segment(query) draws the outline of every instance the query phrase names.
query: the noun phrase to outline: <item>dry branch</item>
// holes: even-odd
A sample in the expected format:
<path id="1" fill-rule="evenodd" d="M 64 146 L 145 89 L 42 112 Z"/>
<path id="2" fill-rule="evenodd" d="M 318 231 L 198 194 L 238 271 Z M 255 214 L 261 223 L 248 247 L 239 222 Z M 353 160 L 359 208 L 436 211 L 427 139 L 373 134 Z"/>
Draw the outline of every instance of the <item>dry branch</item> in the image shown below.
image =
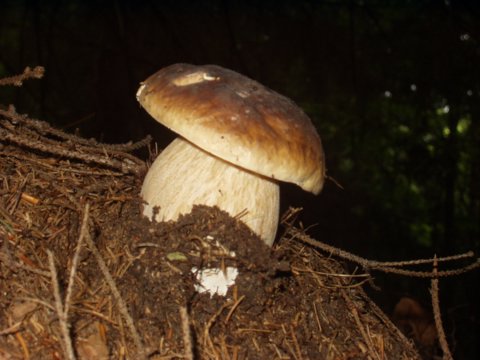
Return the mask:
<path id="1" fill-rule="evenodd" d="M 71 339 L 68 321 L 68 316 L 62 303 L 59 285 L 58 280 L 57 273 L 52 252 L 48 249 L 47 251 L 49 262 L 49 266 L 51 274 L 52 280 L 53 291 L 55 300 L 55 307 L 59 321 L 60 325 L 61 332 L 63 340 L 63 345 L 66 358 L 70 360 L 75 360 L 75 356 Z"/>
<path id="2" fill-rule="evenodd" d="M 383 262 L 366 259 L 338 248 L 310 238 L 305 232 L 297 228 L 289 227 L 286 232 L 285 236 L 287 236 L 292 240 L 299 240 L 312 246 L 320 249 L 330 254 L 355 263 L 368 270 L 376 270 L 384 272 L 413 277 L 427 278 L 455 276 L 480 268 L 480 258 L 476 258 L 474 262 L 466 266 L 451 270 L 437 271 L 420 271 L 400 269 L 396 267 L 416 265 L 435 262 L 435 259 L 425 259 L 394 262 Z M 470 251 L 465 253 L 436 259 L 437 262 L 449 262 L 473 257 L 474 253 Z"/>
<path id="3" fill-rule="evenodd" d="M 433 278 L 431 281 L 431 287 L 430 291 L 431 295 L 435 324 L 437 331 L 441 348 L 443 352 L 443 360 L 454 360 L 450 352 L 443 325 L 440 308 L 438 278 Z M 437 270 L 437 263 L 438 262 L 434 261 L 433 266 L 433 272 L 435 273 Z"/>
<path id="4" fill-rule="evenodd" d="M 137 349 L 137 358 L 141 360 L 147 358 L 146 352 L 140 336 L 134 324 L 134 322 L 123 299 L 107 266 L 103 258 L 95 244 L 92 239 L 88 231 L 86 231 L 85 240 L 90 249 L 94 256 L 105 279 L 111 291 L 113 296 L 117 303 L 119 310 L 125 321 L 130 332 L 134 342 Z"/>
<path id="5" fill-rule="evenodd" d="M 192 360 L 194 359 L 193 354 L 192 339 L 190 327 L 190 323 L 188 314 L 187 309 L 186 307 L 180 307 L 179 311 L 182 324 L 182 329 L 184 348 L 184 358 L 188 360 Z"/>
<path id="6" fill-rule="evenodd" d="M 32 69 L 29 67 L 25 67 L 24 72 L 22 74 L 4 78 L 0 79 L 0 86 L 5 85 L 23 86 L 23 81 L 30 79 L 40 79 L 43 77 L 45 70 L 42 66 L 38 66 Z"/>

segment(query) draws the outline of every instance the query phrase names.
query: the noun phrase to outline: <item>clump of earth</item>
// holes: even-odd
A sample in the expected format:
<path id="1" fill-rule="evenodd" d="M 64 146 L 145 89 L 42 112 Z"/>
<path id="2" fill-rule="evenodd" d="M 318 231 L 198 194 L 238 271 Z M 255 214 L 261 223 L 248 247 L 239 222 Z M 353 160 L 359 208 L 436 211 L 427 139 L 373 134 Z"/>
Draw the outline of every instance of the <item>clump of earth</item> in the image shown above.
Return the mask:
<path id="1" fill-rule="evenodd" d="M 62 302 L 68 288 L 76 249 L 84 226 L 104 262 L 113 282 L 107 281 L 96 257 L 86 242 L 82 241 L 66 319 L 75 357 L 82 359 L 116 359 L 120 358 L 177 359 L 414 359 L 419 357 L 415 349 L 365 294 L 355 278 L 348 275 L 341 263 L 298 240 L 290 222 L 279 229 L 280 237 L 272 248 L 267 246 L 240 220 L 216 208 L 197 206 L 174 222 L 153 223 L 142 215 L 142 201 L 139 196 L 143 173 L 127 173 L 93 162 L 66 158 L 5 141 L 0 147 L 0 359 L 65 359 L 66 347 L 54 295 L 54 281 L 47 251 L 52 253 Z M 230 282 L 225 295 L 202 290 L 200 272 L 207 269 L 217 269 L 218 274 L 227 275 L 229 269 L 235 269 L 237 276 Z M 131 324 L 122 311 L 120 301 L 125 304 Z M 115 295 L 112 286 L 118 290 L 121 301 Z"/>

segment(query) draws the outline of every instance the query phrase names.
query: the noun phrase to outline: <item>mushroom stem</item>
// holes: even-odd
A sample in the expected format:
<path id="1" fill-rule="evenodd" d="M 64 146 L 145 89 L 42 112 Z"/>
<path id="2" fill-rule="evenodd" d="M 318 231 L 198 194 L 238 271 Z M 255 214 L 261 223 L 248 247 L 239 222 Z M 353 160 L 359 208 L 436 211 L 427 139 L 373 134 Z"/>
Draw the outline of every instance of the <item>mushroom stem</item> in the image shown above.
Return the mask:
<path id="1" fill-rule="evenodd" d="M 279 184 L 274 180 L 259 176 L 220 159 L 204 151 L 182 138 L 177 138 L 162 151 L 150 168 L 145 178 L 141 191 L 141 195 L 146 202 L 143 213 L 152 220 L 154 207 L 160 207 L 155 216 L 157 222 L 163 221 L 176 220 L 180 214 L 189 213 L 195 204 L 200 204 L 218 207 L 233 216 L 239 216 L 241 221 L 247 224 L 267 245 L 271 246 L 275 238 L 279 215 Z"/>

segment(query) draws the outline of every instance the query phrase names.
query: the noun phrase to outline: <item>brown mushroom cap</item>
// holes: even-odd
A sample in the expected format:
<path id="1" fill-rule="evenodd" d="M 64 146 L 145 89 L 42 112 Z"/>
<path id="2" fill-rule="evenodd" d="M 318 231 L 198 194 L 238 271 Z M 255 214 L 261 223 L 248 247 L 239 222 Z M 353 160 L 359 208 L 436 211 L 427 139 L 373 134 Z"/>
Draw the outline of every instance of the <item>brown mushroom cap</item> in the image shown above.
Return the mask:
<path id="1" fill-rule="evenodd" d="M 277 93 L 255 81 L 228 69 L 213 65 L 198 66 L 186 64 L 174 64 L 159 71 L 148 78 L 142 85 L 137 94 L 137 99 L 150 115 L 158 121 L 200 148 L 228 162 L 263 176 L 297 184 L 305 190 L 318 194 L 322 188 L 325 176 L 324 156 L 320 138 L 307 115 L 289 99 Z"/>

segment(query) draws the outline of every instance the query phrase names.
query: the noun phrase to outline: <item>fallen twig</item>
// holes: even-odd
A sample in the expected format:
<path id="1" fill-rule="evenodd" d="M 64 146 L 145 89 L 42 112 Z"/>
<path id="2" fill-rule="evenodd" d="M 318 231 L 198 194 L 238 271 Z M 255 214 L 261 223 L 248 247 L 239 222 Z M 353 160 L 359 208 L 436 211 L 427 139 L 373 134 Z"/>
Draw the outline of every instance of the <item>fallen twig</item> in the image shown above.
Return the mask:
<path id="1" fill-rule="evenodd" d="M 0 140 L 13 143 L 48 154 L 54 154 L 65 158 L 78 160 L 108 167 L 122 171 L 124 173 L 140 174 L 146 170 L 146 166 L 144 162 L 125 151 L 132 151 L 145 146 L 151 142 L 151 137 L 147 136 L 146 138 L 135 143 L 130 142 L 126 144 L 107 144 L 99 143 L 94 140 L 87 140 L 75 135 L 66 133 L 58 129 L 53 128 L 46 122 L 30 118 L 26 115 L 18 114 L 11 104 L 7 110 L 0 109 Z"/>
<path id="2" fill-rule="evenodd" d="M 7 85 L 22 86 L 23 82 L 24 81 L 30 79 L 39 79 L 43 77 L 45 70 L 42 66 L 36 66 L 35 68 L 31 69 L 30 67 L 26 67 L 23 72 L 22 74 L 17 75 L 0 79 L 0 86 L 3 85 Z"/>
<path id="3" fill-rule="evenodd" d="M 431 281 L 431 288 L 430 290 L 435 324 L 439 340 L 440 346 L 443 352 L 443 360 L 453 360 L 448 344 L 444 330 L 442 321 L 441 316 L 439 296 L 438 278 L 433 278 Z M 434 261 L 433 266 L 433 273 L 437 272 L 437 263 L 438 262 Z M 436 260 L 436 257 L 433 259 Z"/>
<path id="4" fill-rule="evenodd" d="M 187 309 L 186 307 L 180 307 L 179 311 L 182 324 L 183 339 L 184 347 L 184 358 L 188 360 L 193 360 L 193 355 L 192 340 L 190 328 L 190 324 Z"/>
<path id="5" fill-rule="evenodd" d="M 1 330 L 0 331 L 0 336 L 16 333 L 21 328 L 22 322 L 23 321 L 19 321 L 5 329 Z"/>
<path id="6" fill-rule="evenodd" d="M 292 227 L 287 230 L 286 235 L 290 235 L 292 240 L 296 239 L 339 257 L 351 261 L 360 265 L 366 269 L 381 271 L 387 273 L 393 273 L 407 276 L 424 278 L 445 277 L 457 275 L 468 272 L 475 269 L 480 268 L 480 259 L 477 258 L 476 261 L 469 265 L 456 269 L 432 272 L 426 271 L 420 271 L 400 269 L 396 267 L 410 265 L 416 265 L 433 262 L 433 260 L 428 260 L 424 259 L 398 262 L 384 262 L 369 260 L 335 247 L 311 238 L 302 231 Z M 474 257 L 474 253 L 470 251 L 465 253 L 436 259 L 436 261 L 450 261 Z"/>
<path id="7" fill-rule="evenodd" d="M 76 272 L 78 267 L 79 257 L 85 236 L 88 231 L 88 227 L 89 211 L 90 205 L 87 203 L 85 206 L 83 218 L 79 237 L 77 243 L 77 245 L 72 262 L 72 265 L 68 282 L 68 286 L 66 291 L 64 311 L 67 316 L 69 310 L 71 297 L 73 292 L 73 288 Z"/>
<path id="8" fill-rule="evenodd" d="M 120 312 L 124 318 L 126 324 L 129 329 L 134 342 L 137 349 L 137 353 L 138 359 L 147 359 L 144 347 L 139 334 L 135 326 L 132 318 L 129 313 L 126 305 L 116 285 L 114 280 L 107 267 L 98 249 L 92 239 L 89 232 L 87 230 L 85 236 L 85 240 L 95 258 L 106 281 L 109 286 L 113 296 L 117 303 Z"/>
<path id="9" fill-rule="evenodd" d="M 55 301 L 55 307 L 59 321 L 62 335 L 64 343 L 64 350 L 66 358 L 70 360 L 74 360 L 76 359 L 73 348 L 72 342 L 69 331 L 68 315 L 64 309 L 62 303 L 58 281 L 57 273 L 52 252 L 48 249 L 47 251 L 49 262 L 49 266 L 51 274 L 53 290 Z"/>

